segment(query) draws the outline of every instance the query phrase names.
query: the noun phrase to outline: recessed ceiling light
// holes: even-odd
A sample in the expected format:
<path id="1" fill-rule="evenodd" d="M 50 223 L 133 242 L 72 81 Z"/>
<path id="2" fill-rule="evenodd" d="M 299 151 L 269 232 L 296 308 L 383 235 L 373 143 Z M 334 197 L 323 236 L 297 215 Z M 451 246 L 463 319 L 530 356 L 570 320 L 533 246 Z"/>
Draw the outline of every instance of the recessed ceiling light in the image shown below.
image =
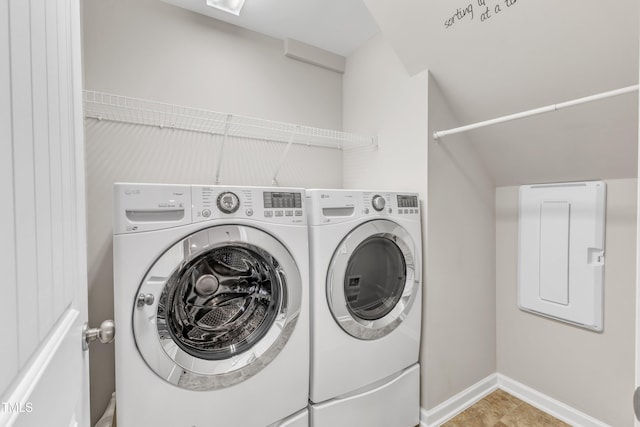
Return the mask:
<path id="1" fill-rule="evenodd" d="M 244 4 L 245 0 L 207 0 L 207 5 L 237 16 L 239 16 L 241 10 Z"/>

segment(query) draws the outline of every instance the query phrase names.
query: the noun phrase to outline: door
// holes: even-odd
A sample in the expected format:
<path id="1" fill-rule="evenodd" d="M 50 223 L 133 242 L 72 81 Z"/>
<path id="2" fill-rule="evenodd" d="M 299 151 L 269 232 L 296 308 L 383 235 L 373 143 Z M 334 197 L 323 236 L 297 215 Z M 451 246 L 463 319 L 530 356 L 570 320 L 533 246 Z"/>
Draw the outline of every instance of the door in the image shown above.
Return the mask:
<path id="1" fill-rule="evenodd" d="M 640 185 L 637 185 L 637 197 L 636 201 L 637 209 L 637 221 L 636 236 L 637 240 L 636 251 L 636 329 L 635 352 L 636 361 L 635 372 L 635 382 L 636 388 L 633 399 L 633 403 L 635 416 L 634 425 L 636 427 L 640 427 L 640 314 L 639 316 L 640 310 Z M 639 131 L 638 150 L 638 176 L 640 179 L 640 133 Z M 640 102 L 640 90 L 638 93 L 638 102 Z M 640 116 L 639 114 L 638 121 L 640 127 Z"/>
<path id="2" fill-rule="evenodd" d="M 175 243 L 162 254 L 146 274 L 139 287 L 133 313 L 133 330 L 137 348 L 150 368 L 163 379 L 181 388 L 196 390 L 210 390 L 228 387 L 250 378 L 270 363 L 285 345 L 293 332 L 301 309 L 302 281 L 295 261 L 284 245 L 268 233 L 253 227 L 238 225 L 221 225 L 200 230 Z M 157 357 L 164 352 L 165 357 Z"/>
<path id="3" fill-rule="evenodd" d="M 640 185 L 637 185 L 637 197 L 636 201 L 637 209 L 637 221 L 636 236 L 637 240 L 636 251 L 636 328 L 635 351 L 636 364 L 635 369 L 635 382 L 636 388 L 633 399 L 634 412 L 635 414 L 634 427 L 640 427 L 640 314 L 640 231 Z M 638 150 L 638 174 L 640 178 L 640 133 L 639 131 Z M 640 103 L 640 90 L 638 93 L 638 100 Z M 640 127 L 640 114 L 637 121 Z"/>
<path id="4" fill-rule="evenodd" d="M 2 147 L 0 158 L 0 182 L 3 206 L 0 210 L 2 282 L 0 304 L 0 332 L 3 342 L 0 348 L 0 426 L 88 426 L 88 357 L 81 345 L 82 330 L 87 317 L 84 171 L 79 8 L 79 0 L 0 0 L 0 143 Z"/>
<path id="5" fill-rule="evenodd" d="M 414 242 L 409 233 L 399 225 L 389 220 L 374 220 L 360 225 L 348 234 L 338 247 L 331 261 L 327 278 L 327 298 L 333 317 L 342 329 L 356 338 L 368 340 L 382 338 L 399 326 L 410 310 L 415 300 L 420 284 L 421 273 L 417 267 Z"/>

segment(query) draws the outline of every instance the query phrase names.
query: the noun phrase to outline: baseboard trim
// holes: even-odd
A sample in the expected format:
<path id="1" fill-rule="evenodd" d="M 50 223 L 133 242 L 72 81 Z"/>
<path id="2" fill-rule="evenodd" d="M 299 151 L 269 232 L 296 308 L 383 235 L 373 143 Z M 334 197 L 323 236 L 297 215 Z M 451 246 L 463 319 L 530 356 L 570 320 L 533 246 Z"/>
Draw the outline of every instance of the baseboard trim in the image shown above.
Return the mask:
<path id="1" fill-rule="evenodd" d="M 422 408 L 420 411 L 420 427 L 437 427 L 449 420 L 498 388 L 498 383 L 497 374 L 492 374 L 428 411 Z"/>
<path id="2" fill-rule="evenodd" d="M 499 388 L 507 392 L 537 408 L 573 426 L 586 427 L 612 427 L 607 424 L 555 399 L 504 375 L 495 373 L 489 376 L 454 396 L 430 410 L 420 409 L 420 427 L 438 427 L 451 419 L 487 395 Z"/>
<path id="3" fill-rule="evenodd" d="M 497 378 L 498 388 L 503 390 L 549 414 L 571 425 L 583 427 L 610 427 L 609 425 L 586 414 L 555 399 L 501 374 L 497 374 Z"/>

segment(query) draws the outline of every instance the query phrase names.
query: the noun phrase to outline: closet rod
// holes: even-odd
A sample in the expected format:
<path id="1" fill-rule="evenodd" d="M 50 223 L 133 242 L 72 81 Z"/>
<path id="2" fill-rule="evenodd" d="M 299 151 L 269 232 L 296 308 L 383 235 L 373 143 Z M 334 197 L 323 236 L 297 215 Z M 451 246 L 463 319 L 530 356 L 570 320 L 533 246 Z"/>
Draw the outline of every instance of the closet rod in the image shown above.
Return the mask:
<path id="1" fill-rule="evenodd" d="M 447 130 L 433 132 L 433 138 L 437 141 L 446 136 L 464 132 L 484 127 L 533 116 L 566 108 L 607 98 L 622 95 L 639 90 L 639 85 L 634 85 L 614 90 L 569 101 L 551 105 L 530 110 L 480 122 Z"/>

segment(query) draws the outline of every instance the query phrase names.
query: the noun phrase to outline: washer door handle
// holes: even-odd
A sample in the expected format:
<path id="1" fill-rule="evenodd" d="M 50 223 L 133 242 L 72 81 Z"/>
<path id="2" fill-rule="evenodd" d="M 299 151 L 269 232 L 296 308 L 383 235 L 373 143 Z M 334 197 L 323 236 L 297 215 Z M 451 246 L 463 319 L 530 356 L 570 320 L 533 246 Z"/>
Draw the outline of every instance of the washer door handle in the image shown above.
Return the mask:
<path id="1" fill-rule="evenodd" d="M 139 309 L 140 308 L 146 305 L 151 305 L 153 304 L 155 299 L 153 294 L 149 293 L 146 294 L 140 293 L 137 298 L 136 305 Z"/>

